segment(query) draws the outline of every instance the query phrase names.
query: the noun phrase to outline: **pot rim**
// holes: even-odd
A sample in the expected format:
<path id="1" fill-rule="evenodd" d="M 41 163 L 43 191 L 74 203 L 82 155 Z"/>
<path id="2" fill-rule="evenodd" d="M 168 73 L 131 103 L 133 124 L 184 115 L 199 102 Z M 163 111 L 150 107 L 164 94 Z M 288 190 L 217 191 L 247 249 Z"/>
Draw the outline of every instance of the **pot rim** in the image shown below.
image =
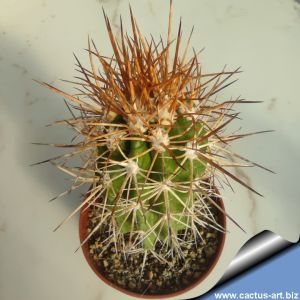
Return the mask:
<path id="1" fill-rule="evenodd" d="M 166 299 L 178 296 L 183 294 L 193 289 L 206 279 L 215 267 L 220 258 L 222 252 L 224 247 L 226 236 L 226 227 L 227 229 L 226 215 L 220 211 L 220 215 L 222 216 L 221 224 L 225 230 L 221 235 L 221 241 L 218 247 L 217 253 L 212 263 L 206 271 L 196 280 L 190 285 L 178 291 L 170 293 L 165 294 L 149 295 L 145 295 L 127 290 L 124 288 L 122 288 L 108 280 L 105 276 L 101 274 L 98 267 L 89 254 L 89 249 L 87 241 L 81 247 L 81 248 L 86 260 L 91 268 L 98 277 L 106 284 L 122 293 L 126 294 L 130 296 L 142 299 Z M 80 243 L 82 244 L 88 235 L 87 230 L 88 214 L 89 216 L 90 206 L 87 205 L 83 206 L 80 212 L 79 227 L 79 231 Z M 220 197 L 220 207 L 225 211 L 223 199 Z"/>

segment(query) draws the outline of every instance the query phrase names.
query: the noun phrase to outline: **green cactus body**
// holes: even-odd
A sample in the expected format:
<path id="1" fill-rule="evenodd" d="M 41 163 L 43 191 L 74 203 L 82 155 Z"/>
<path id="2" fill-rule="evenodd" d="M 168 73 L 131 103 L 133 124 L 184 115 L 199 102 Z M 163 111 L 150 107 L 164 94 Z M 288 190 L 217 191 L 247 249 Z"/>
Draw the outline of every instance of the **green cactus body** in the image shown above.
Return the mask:
<path id="1" fill-rule="evenodd" d="M 199 151 L 205 152 L 207 141 L 204 136 L 206 132 L 202 123 L 194 123 L 186 118 L 179 118 L 170 129 L 165 129 L 171 144 L 176 142 L 176 148 L 173 152 L 171 147 L 166 150 L 158 151 L 152 148 L 151 142 L 140 139 L 138 134 L 126 139 L 116 140 L 113 149 L 106 146 L 98 147 L 98 153 L 101 158 L 97 161 L 100 168 L 104 166 L 104 173 L 110 174 L 107 189 L 107 208 L 114 212 L 118 230 L 123 234 L 136 232 L 144 234 L 143 245 L 144 249 L 152 249 L 157 241 L 163 242 L 168 238 L 191 225 L 191 219 L 189 210 L 192 206 L 194 201 L 194 192 L 186 189 L 180 190 L 181 181 L 186 187 L 187 182 L 191 182 L 205 173 L 206 163 L 200 160 L 195 150 L 188 155 L 189 143 L 200 145 Z M 138 171 L 130 177 L 126 168 L 132 162 Z M 124 124 L 123 118 L 118 117 L 112 123 L 117 124 Z M 136 204 L 136 210 L 131 208 Z M 190 147 L 195 149 L 195 145 Z M 173 187 L 173 183 L 178 185 Z"/>
<path id="2" fill-rule="evenodd" d="M 222 180 L 230 178 L 259 195 L 248 183 L 241 180 L 228 167 L 260 166 L 233 152 L 230 148 L 230 143 L 250 134 L 227 133 L 226 126 L 237 118 L 234 108 L 234 104 L 251 103 L 238 97 L 219 101 L 217 94 L 235 81 L 228 82 L 231 77 L 240 72 L 239 68 L 233 71 L 223 70 L 219 72 L 203 73 L 202 64 L 197 51 L 190 49 L 191 32 L 186 45 L 182 47 L 182 29 L 180 21 L 177 38 L 173 39 L 171 22 L 172 10 L 170 9 L 168 33 L 165 42 L 161 37 L 157 42 L 152 36 L 149 40 L 142 34 L 131 11 L 131 35 L 122 29 L 117 39 L 105 14 L 105 20 L 113 55 L 109 57 L 100 53 L 92 39 L 88 40 L 89 67 L 84 67 L 76 57 L 79 74 L 75 94 L 67 93 L 51 85 L 42 83 L 47 87 L 67 100 L 67 105 L 72 114 L 71 120 L 62 120 L 56 123 L 71 126 L 76 134 L 70 144 L 54 144 L 59 147 L 70 147 L 72 151 L 49 160 L 60 169 L 73 177 L 73 186 L 59 196 L 65 195 L 74 189 L 86 184 L 92 186 L 85 199 L 61 224 L 65 222 L 86 205 L 98 214 L 93 222 L 97 223 L 88 238 L 99 231 L 104 238 L 101 253 L 111 245 L 126 256 L 136 253 L 144 253 L 146 258 L 149 249 L 156 258 L 168 260 L 172 257 L 181 257 L 187 243 L 196 245 L 200 244 L 207 229 L 212 228 L 224 232 L 226 231 L 214 216 L 214 211 L 218 209 L 221 215 L 225 213 L 220 204 L 222 198 L 218 191 L 222 186 Z M 82 165 L 73 167 L 73 158 L 80 158 Z"/>

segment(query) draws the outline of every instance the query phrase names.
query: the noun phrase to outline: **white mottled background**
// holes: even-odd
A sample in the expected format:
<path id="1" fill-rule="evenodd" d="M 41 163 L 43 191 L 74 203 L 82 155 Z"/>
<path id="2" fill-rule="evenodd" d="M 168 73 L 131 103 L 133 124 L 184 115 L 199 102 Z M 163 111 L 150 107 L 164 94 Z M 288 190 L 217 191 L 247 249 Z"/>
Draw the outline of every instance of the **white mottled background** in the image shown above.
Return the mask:
<path id="1" fill-rule="evenodd" d="M 111 54 L 101 11 L 102 4 L 118 30 L 117 20 L 122 12 L 125 27 L 129 27 L 128 0 L 108 0 L 104 1 L 88 0 L 43 0 L 0 0 L 0 239 L 0 300 L 61 300 L 65 299 L 86 300 L 128 299 L 117 292 L 109 289 L 98 280 L 86 263 L 81 252 L 73 254 L 78 245 L 78 221 L 76 217 L 55 234 L 51 231 L 79 202 L 79 193 L 65 199 L 50 204 L 46 201 L 64 190 L 69 183 L 64 174 L 49 166 L 29 167 L 31 163 L 48 158 L 58 152 L 54 149 L 34 146 L 31 142 L 63 142 L 70 139 L 70 132 L 60 127 L 46 128 L 46 125 L 67 115 L 62 99 L 33 82 L 33 78 L 49 82 L 70 91 L 71 86 L 64 86 L 58 78 L 71 79 L 74 74 L 74 51 L 84 63 L 87 59 L 85 50 L 88 34 L 92 35 L 103 54 Z M 186 298 L 202 294 L 212 287 L 221 276 L 237 251 L 251 236 L 267 228 L 294 242 L 298 240 L 300 225 L 299 217 L 300 119 L 300 58 L 300 0 L 222 0 L 174 0 L 174 26 L 178 24 L 181 15 L 187 35 L 194 24 L 195 28 L 192 44 L 197 49 L 206 48 L 201 57 L 204 71 L 210 72 L 219 71 L 225 64 L 232 69 L 241 66 L 244 71 L 239 77 L 239 81 L 222 93 L 219 97 L 242 96 L 250 100 L 264 100 L 262 104 L 241 107 L 243 120 L 235 125 L 237 129 L 241 124 L 245 132 L 269 129 L 275 129 L 274 133 L 252 137 L 236 144 L 235 149 L 244 155 L 274 170 L 277 176 L 260 170 L 248 169 L 246 174 L 239 173 L 266 197 L 260 198 L 249 194 L 245 189 L 235 186 L 235 193 L 224 191 L 226 210 L 248 231 L 245 235 L 229 222 L 229 230 L 223 255 L 218 265 L 202 285 L 189 293 Z M 165 35 L 167 28 L 168 1 L 150 0 L 130 0 L 141 29 L 146 35 L 151 32 L 154 36 Z"/>

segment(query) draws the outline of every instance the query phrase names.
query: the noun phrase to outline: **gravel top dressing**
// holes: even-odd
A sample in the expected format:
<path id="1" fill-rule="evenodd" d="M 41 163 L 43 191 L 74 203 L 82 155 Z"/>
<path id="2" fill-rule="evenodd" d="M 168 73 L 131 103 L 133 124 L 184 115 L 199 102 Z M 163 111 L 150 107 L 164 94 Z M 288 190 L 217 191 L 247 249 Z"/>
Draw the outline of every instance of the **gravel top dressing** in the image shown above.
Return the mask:
<path id="1" fill-rule="evenodd" d="M 181 258 L 178 254 L 173 256 L 169 253 L 166 253 L 157 246 L 156 253 L 160 253 L 161 258 L 159 258 L 147 250 L 147 257 L 144 252 L 133 253 L 126 256 L 120 251 L 117 250 L 113 242 L 106 248 L 103 247 L 104 242 L 108 237 L 107 225 L 103 227 L 95 232 L 88 242 L 90 256 L 95 262 L 101 274 L 108 280 L 117 286 L 128 291 L 144 295 L 160 295 L 174 293 L 188 287 L 207 273 L 214 261 L 218 253 L 223 233 L 213 228 L 209 227 L 204 228 L 199 226 L 199 230 L 203 239 L 197 238 L 196 243 L 193 242 L 195 237 L 188 230 L 185 236 L 182 232 L 180 236 L 185 237 L 185 243 L 182 247 Z M 97 223 L 96 221 L 98 212 L 95 206 L 90 211 L 89 218 L 88 231 L 91 232 Z M 220 213 L 216 208 L 210 208 L 216 220 L 219 224 Z"/>

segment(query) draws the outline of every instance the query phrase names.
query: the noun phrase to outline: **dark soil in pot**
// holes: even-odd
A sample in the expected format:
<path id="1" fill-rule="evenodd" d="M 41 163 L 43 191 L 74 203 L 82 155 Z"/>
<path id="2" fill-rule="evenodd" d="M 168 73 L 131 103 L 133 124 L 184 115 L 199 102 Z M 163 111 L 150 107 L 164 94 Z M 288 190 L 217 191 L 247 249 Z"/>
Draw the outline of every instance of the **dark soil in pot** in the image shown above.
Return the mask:
<path id="1" fill-rule="evenodd" d="M 192 243 L 194 236 L 189 232 L 185 236 L 186 246 L 182 246 L 182 258 L 176 258 L 172 255 L 164 256 L 164 261 L 158 259 L 148 250 L 146 263 L 144 253 L 137 253 L 131 254 L 126 257 L 112 244 L 104 250 L 103 243 L 108 235 L 106 226 L 102 226 L 101 230 L 97 230 L 82 248 L 89 263 L 98 276 L 109 284 L 126 293 L 132 293 L 147 297 L 152 295 L 160 296 L 183 292 L 188 289 L 193 287 L 205 278 L 215 265 L 222 250 L 225 238 L 225 234 L 211 227 L 198 227 L 203 239 L 198 238 L 196 243 Z M 80 223 L 80 235 L 82 241 L 87 237 L 88 233 L 92 231 L 96 224 L 94 220 L 97 215 L 97 207 L 91 207 L 82 212 Z M 216 221 L 225 229 L 225 217 L 217 208 L 211 207 L 211 211 Z M 161 249 L 157 248 L 158 253 Z"/>

